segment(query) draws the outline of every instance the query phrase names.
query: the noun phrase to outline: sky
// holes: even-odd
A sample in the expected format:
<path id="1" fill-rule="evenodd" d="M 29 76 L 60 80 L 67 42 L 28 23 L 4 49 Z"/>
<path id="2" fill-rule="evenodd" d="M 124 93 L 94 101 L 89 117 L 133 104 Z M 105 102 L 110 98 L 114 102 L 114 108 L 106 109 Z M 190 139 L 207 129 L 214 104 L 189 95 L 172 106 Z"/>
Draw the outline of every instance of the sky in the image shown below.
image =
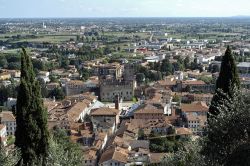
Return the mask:
<path id="1" fill-rule="evenodd" d="M 61 17 L 226 17 L 231 16 L 246 15 L 250 16 L 250 0 L 0 0 L 0 18 L 28 18 Z"/>

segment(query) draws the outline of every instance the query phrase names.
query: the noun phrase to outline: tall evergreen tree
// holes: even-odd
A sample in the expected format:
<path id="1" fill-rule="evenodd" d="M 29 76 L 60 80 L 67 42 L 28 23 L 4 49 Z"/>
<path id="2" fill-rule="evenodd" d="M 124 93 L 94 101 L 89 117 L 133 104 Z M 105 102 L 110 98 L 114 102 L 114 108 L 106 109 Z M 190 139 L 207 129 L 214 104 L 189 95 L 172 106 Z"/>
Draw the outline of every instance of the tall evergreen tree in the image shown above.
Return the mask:
<path id="1" fill-rule="evenodd" d="M 16 122 L 17 127 L 16 128 L 16 134 L 15 132 L 16 138 L 15 145 L 20 148 L 22 155 L 22 161 L 19 163 L 23 163 L 23 165 L 31 165 L 37 161 L 38 159 L 42 161 L 42 165 L 46 165 L 45 160 L 47 156 L 48 152 L 48 139 L 49 135 L 47 127 L 47 113 L 43 106 L 43 102 L 41 98 L 40 86 L 37 80 L 35 80 L 35 75 L 33 69 L 32 63 L 30 58 L 27 54 L 25 49 L 22 49 L 21 60 L 21 81 L 17 99 Z"/>
<path id="2" fill-rule="evenodd" d="M 232 97 L 234 92 L 234 89 L 239 89 L 240 87 L 240 82 L 238 74 L 237 67 L 235 63 L 234 57 L 232 54 L 230 47 L 228 46 L 224 56 L 223 55 L 219 76 L 216 83 L 216 88 L 214 97 L 213 97 L 209 111 L 210 114 L 214 115 L 218 115 L 219 113 L 218 106 L 222 104 L 223 102 L 223 100 L 227 100 L 231 98 L 229 97 Z"/>

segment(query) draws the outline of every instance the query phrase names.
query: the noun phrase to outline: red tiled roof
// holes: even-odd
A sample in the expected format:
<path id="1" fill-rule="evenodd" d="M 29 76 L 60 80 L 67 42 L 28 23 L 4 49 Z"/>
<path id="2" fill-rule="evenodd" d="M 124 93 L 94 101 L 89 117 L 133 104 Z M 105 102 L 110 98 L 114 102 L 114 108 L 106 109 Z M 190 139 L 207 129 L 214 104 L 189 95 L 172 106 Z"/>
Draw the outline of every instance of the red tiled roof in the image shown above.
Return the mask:
<path id="1" fill-rule="evenodd" d="M 181 104 L 181 110 L 184 112 L 207 112 L 209 108 L 208 107 L 205 102 L 194 102 L 190 104 Z"/>
<path id="2" fill-rule="evenodd" d="M 115 116 L 119 114 L 119 110 L 111 108 L 105 107 L 101 107 L 103 108 L 97 108 L 99 109 L 92 110 L 91 115 L 92 116 L 97 116 L 104 115 L 111 116 Z"/>

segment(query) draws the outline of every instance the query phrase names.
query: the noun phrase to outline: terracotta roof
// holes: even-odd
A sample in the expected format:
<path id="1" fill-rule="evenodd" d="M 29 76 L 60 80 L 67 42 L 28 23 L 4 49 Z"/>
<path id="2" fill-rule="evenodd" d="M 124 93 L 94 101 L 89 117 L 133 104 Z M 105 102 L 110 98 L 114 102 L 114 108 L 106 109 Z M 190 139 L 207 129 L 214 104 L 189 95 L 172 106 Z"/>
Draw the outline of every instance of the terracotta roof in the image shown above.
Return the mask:
<path id="1" fill-rule="evenodd" d="M 213 94 L 208 93 L 206 94 L 188 94 L 196 97 L 213 97 Z"/>
<path id="2" fill-rule="evenodd" d="M 95 160 L 97 157 L 97 150 L 91 149 L 90 149 L 84 152 L 84 160 Z"/>
<path id="3" fill-rule="evenodd" d="M 138 110 L 133 114 L 146 114 L 144 113 L 151 114 L 163 114 L 164 113 L 163 110 L 158 109 L 158 108 L 149 104 L 148 104 L 143 108 Z"/>
<path id="4" fill-rule="evenodd" d="M 126 131 L 128 132 L 137 134 L 139 129 L 139 128 L 143 128 L 144 129 L 144 133 L 146 133 L 147 128 L 150 132 L 152 128 L 158 127 L 162 127 L 167 128 L 171 126 L 171 124 L 166 120 L 154 119 L 150 120 L 142 119 L 132 119 L 128 122 L 126 122 Z"/>
<path id="5" fill-rule="evenodd" d="M 44 98 L 44 102 L 42 103 L 44 103 L 44 107 L 47 108 L 47 111 L 50 111 L 58 106 L 59 103 L 57 102 L 45 99 Z"/>
<path id="6" fill-rule="evenodd" d="M 207 112 L 209 108 L 208 107 L 205 102 L 194 102 L 190 104 L 181 104 L 181 110 L 184 112 Z"/>
<path id="7" fill-rule="evenodd" d="M 83 111 L 87 106 L 84 102 L 79 102 L 77 103 L 72 107 L 68 110 L 67 115 L 68 113 L 69 118 L 73 118 L 71 119 L 76 120 Z"/>
<path id="8" fill-rule="evenodd" d="M 147 140 L 134 140 L 130 142 L 130 145 L 132 150 L 138 148 L 149 149 L 149 141 Z"/>
<path id="9" fill-rule="evenodd" d="M 105 107 L 101 107 L 103 108 L 100 108 L 92 110 L 91 115 L 92 116 L 99 116 L 104 115 L 111 116 L 115 116 L 119 114 L 119 110 L 111 108 Z"/>
<path id="10" fill-rule="evenodd" d="M 122 145 L 127 143 L 122 137 L 116 136 L 115 135 L 114 141 L 113 139 L 112 144 L 116 145 L 121 147 Z"/>
<path id="11" fill-rule="evenodd" d="M 82 137 L 79 135 L 70 135 L 70 140 L 75 143 L 76 143 L 81 140 Z"/>
<path id="12" fill-rule="evenodd" d="M 157 81 L 157 83 L 163 86 L 171 86 L 176 85 L 176 81 L 174 80 L 175 81 L 171 81 L 165 80 L 167 81 L 163 80 L 159 80 L 161 81 Z"/>
<path id="13" fill-rule="evenodd" d="M 179 135 L 192 135 L 192 131 L 191 130 L 187 128 L 182 127 L 180 128 L 176 128 L 176 134 Z"/>
<path id="14" fill-rule="evenodd" d="M 114 160 L 122 163 L 127 163 L 128 153 L 127 155 L 126 151 L 121 148 L 110 147 L 110 148 L 105 151 L 101 156 L 99 163 L 103 163 L 110 160 Z"/>
<path id="15" fill-rule="evenodd" d="M 0 113 L 1 116 L 2 114 L 2 121 L 16 121 L 16 120 L 12 112 L 8 111 L 4 111 Z"/>
<path id="16" fill-rule="evenodd" d="M 207 84 L 203 81 L 199 80 L 195 81 L 182 81 L 182 84 L 187 85 L 203 85 Z"/>
<path id="17" fill-rule="evenodd" d="M 4 73 L 0 73 L 0 76 L 10 75 L 10 73 L 6 72 L 2 72 Z"/>
<path id="18" fill-rule="evenodd" d="M 168 154 L 164 153 L 150 153 L 150 163 L 155 163 L 156 164 L 162 162 L 162 159 Z"/>
<path id="19" fill-rule="evenodd" d="M 78 85 L 84 85 L 84 82 L 79 80 L 72 80 L 69 82 L 67 82 L 67 84 Z"/>
<path id="20" fill-rule="evenodd" d="M 93 132 L 89 130 L 81 130 L 80 132 L 83 138 L 84 137 L 93 137 Z"/>

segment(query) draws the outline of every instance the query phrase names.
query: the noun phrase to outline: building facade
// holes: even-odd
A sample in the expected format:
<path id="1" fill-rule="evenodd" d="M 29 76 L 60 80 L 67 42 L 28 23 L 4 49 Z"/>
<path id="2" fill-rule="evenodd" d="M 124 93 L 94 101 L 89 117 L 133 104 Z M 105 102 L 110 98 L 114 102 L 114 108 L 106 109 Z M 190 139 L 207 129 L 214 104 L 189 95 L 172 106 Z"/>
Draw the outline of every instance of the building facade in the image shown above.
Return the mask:
<path id="1" fill-rule="evenodd" d="M 105 80 L 100 82 L 100 97 L 101 101 L 112 102 L 115 100 L 115 96 L 119 95 L 118 96 L 123 100 L 126 101 L 130 101 L 134 97 L 134 93 L 136 86 L 136 81 L 115 80 L 114 80 Z"/>
<path id="2" fill-rule="evenodd" d="M 7 135 L 9 136 L 10 135 L 15 135 L 16 127 L 16 120 L 13 114 L 11 113 L 13 112 L 8 111 L 4 111 L 0 113 L 0 124 L 2 124 L 6 126 Z"/>

